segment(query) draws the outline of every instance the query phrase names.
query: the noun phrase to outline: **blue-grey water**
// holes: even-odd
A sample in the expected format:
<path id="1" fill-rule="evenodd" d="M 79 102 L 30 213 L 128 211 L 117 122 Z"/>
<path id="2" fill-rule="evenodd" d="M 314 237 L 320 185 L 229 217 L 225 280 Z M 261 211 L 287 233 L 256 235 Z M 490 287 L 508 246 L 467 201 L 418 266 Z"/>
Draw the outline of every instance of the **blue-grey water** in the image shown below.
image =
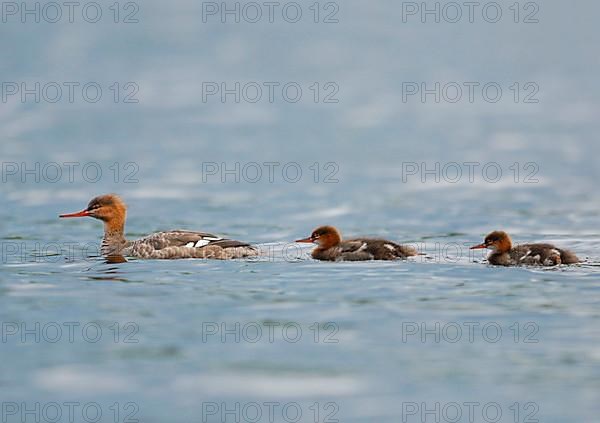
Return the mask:
<path id="1" fill-rule="evenodd" d="M 94 10 L 75 9 L 72 24 L 65 4 L 59 22 L 46 2 L 39 3 L 40 22 L 20 9 L 36 3 L 3 3 L 0 31 L 2 99 L 0 106 L 0 154 L 2 165 L 0 232 L 3 259 L 0 268 L 0 394 L 2 421 L 203 422 L 502 422 L 598 422 L 600 382 L 600 253 L 598 168 L 600 107 L 597 1 L 497 2 L 503 14 L 497 23 L 487 1 L 474 8 L 472 23 L 465 5 L 458 23 L 450 2 L 439 2 L 440 23 L 433 14 L 422 20 L 420 7 L 435 10 L 435 2 L 356 1 L 280 3 L 271 17 L 263 4 L 259 21 L 249 2 L 239 2 L 240 22 L 219 9 L 235 10 L 235 2 L 149 1 L 116 4 L 99 1 L 102 17 L 94 24 Z M 57 214 L 81 210 L 94 195 L 117 192 L 129 203 L 127 237 L 134 238 L 165 229 L 203 230 L 259 244 L 261 259 L 232 261 L 138 261 L 109 265 L 96 256 L 103 226 L 92 219 L 60 221 Z M 334 224 L 346 235 L 380 236 L 416 245 L 427 254 L 405 262 L 325 263 L 310 260 L 309 248 L 291 243 L 321 224 Z M 493 229 L 506 229 L 516 241 L 548 241 L 572 249 L 585 261 L 581 265 L 548 269 L 488 267 L 483 253 L 469 254 L 468 248 Z M 424 84 L 429 94 L 408 94 Z M 103 92 L 95 103 L 94 86 Z M 302 98 L 291 101 L 300 86 Z"/>

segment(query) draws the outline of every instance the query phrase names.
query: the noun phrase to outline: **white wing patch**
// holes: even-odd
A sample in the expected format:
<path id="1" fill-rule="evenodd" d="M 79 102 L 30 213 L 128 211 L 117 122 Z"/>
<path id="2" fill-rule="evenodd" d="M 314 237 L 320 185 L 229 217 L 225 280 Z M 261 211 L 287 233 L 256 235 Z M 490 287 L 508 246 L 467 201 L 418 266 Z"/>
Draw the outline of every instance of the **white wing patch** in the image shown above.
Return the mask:
<path id="1" fill-rule="evenodd" d="M 204 237 L 196 242 L 195 247 L 196 248 L 200 248 L 205 246 L 211 243 L 211 242 L 218 241 L 222 240 L 224 238 L 218 237 Z"/>
<path id="2" fill-rule="evenodd" d="M 218 241 L 222 240 L 224 238 L 216 237 L 205 237 L 195 242 L 197 243 L 191 242 L 187 243 L 185 247 L 192 248 L 200 248 L 205 246 L 211 243 L 211 242 Z"/>
<path id="3" fill-rule="evenodd" d="M 356 252 L 360 252 L 366 250 L 367 246 L 367 243 L 363 243 L 361 246 Z"/>
<path id="4" fill-rule="evenodd" d="M 519 260 L 519 261 L 523 261 L 526 258 L 531 254 L 531 250 L 528 250 L 525 255 L 522 256 Z"/>
<path id="5" fill-rule="evenodd" d="M 395 247 L 393 245 L 389 244 L 384 244 L 385 248 L 389 249 L 391 251 L 395 251 Z"/>

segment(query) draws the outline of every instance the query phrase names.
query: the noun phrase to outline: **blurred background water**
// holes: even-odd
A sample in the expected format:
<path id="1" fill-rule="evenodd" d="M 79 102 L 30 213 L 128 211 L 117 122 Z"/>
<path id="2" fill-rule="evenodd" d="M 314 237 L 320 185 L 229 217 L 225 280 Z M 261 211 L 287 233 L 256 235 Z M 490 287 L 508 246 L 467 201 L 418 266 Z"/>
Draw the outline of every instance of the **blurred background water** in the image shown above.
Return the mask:
<path id="1" fill-rule="evenodd" d="M 275 421 L 295 421 L 294 406 L 281 415 L 283 406 L 297 403 L 304 421 L 435 421 L 436 413 L 421 415 L 439 404 L 439 421 L 597 422 L 600 383 L 598 250 L 598 139 L 600 111 L 598 3 L 588 0 L 517 3 L 518 23 L 513 2 L 498 2 L 503 16 L 493 24 L 494 9 L 482 16 L 483 1 L 470 22 L 466 5 L 457 24 L 447 2 L 440 2 L 440 23 L 430 14 L 421 22 L 421 3 L 385 1 L 298 2 L 303 17 L 293 24 L 294 10 L 276 7 L 271 24 L 266 5 L 257 24 L 247 2 L 240 3 L 240 23 L 230 14 L 221 22 L 220 8 L 234 9 L 235 3 L 145 1 L 125 3 L 110 4 L 99 1 L 102 17 L 92 24 L 93 10 L 76 9 L 70 24 L 66 5 L 57 24 L 46 2 L 39 3 L 40 22 L 3 2 L 0 44 L 3 99 L 0 105 L 1 215 L 0 319 L 2 326 L 0 396 L 6 421 L 20 421 L 24 409 L 55 402 L 98 403 L 105 421 L 211 421 L 269 421 L 264 403 L 277 402 Z M 119 192 L 129 204 L 128 237 L 135 238 L 154 231 L 177 228 L 209 231 L 259 244 L 266 255 L 260 260 L 226 262 L 200 261 L 106 263 L 94 256 L 102 226 L 93 220 L 58 221 L 57 214 L 82 209 L 93 196 L 108 192 Z M 321 224 L 336 224 L 346 235 L 374 235 L 416 244 L 429 255 L 401 263 L 318 263 L 309 259 L 309 251 L 289 243 Z M 494 229 L 508 230 L 517 241 L 552 241 L 576 251 L 586 262 L 580 266 L 550 270 L 491 268 L 465 249 Z M 457 102 L 450 84 L 436 103 L 435 94 L 407 95 L 407 91 L 424 83 L 428 89 L 454 83 L 466 90 Z M 503 330 L 497 343 L 477 330 L 471 343 L 464 325 L 469 322 Z M 276 330 L 273 343 L 266 337 L 270 324 L 302 329 L 299 342 L 292 342 Z M 236 325 L 256 330 L 255 322 L 264 332 L 258 343 L 235 339 Z M 84 100 L 80 88 L 90 82 L 101 88 L 103 96 L 95 103 Z M 249 412 L 222 416 L 223 410 L 261 403 L 262 419 Z M 290 82 L 303 89 L 299 102 L 285 101 L 281 89 Z M 208 95 L 209 88 L 247 86 L 236 104 L 235 94 Z M 484 99 L 481 87 L 490 83 L 503 89 L 499 102 Z M 62 99 L 51 103 L 53 82 L 63 87 Z M 457 342 L 449 342 L 455 322 L 465 331 Z M 460 420 L 445 406 L 454 401 L 462 406 Z M 263 88 L 263 98 L 252 103 L 254 82 Z M 479 83 L 470 103 L 464 83 Z M 497 403 L 503 415 L 495 420 L 494 409 L 481 410 L 489 403 Z M 65 323 L 79 324 L 70 343 Z M 479 403 L 471 421 L 464 403 Z M 277 83 L 271 103 L 264 83 Z M 71 103 L 65 83 L 77 83 Z M 447 328 L 421 339 L 424 329 Z M 54 343 L 55 323 L 65 331 Z M 234 331 L 222 340 L 221 324 Z M 22 85 L 40 93 L 22 96 Z M 67 163 L 77 163 L 71 179 Z"/>

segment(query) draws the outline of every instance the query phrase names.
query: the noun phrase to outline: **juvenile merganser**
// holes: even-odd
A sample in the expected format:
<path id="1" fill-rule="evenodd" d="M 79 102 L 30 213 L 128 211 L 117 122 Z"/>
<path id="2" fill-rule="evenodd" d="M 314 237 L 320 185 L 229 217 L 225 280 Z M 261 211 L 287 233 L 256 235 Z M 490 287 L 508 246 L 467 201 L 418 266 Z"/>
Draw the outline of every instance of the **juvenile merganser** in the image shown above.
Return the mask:
<path id="1" fill-rule="evenodd" d="M 333 226 L 323 226 L 314 230 L 310 237 L 295 241 L 301 243 L 314 243 L 319 246 L 313 250 L 312 255 L 313 259 L 328 261 L 354 261 L 377 260 L 387 260 L 404 259 L 410 256 L 415 256 L 417 253 L 415 249 L 409 246 L 399 245 L 393 242 L 382 239 L 365 239 L 359 238 L 342 241 L 341 233 Z"/>
<path id="2" fill-rule="evenodd" d="M 227 239 L 207 233 L 178 230 L 166 232 L 159 232 L 135 241 L 127 241 L 124 235 L 127 207 L 120 197 L 114 194 L 109 194 L 93 198 L 85 209 L 80 212 L 60 215 L 59 218 L 91 217 L 104 221 L 104 235 L 101 246 L 101 254 L 106 257 L 116 257 L 121 256 L 148 259 L 181 259 L 188 258 L 231 259 L 240 258 L 258 255 L 258 250 L 247 243 Z"/>
<path id="3" fill-rule="evenodd" d="M 502 231 L 495 231 L 487 235 L 483 243 L 470 248 L 471 250 L 488 248 L 492 251 L 488 257 L 488 262 L 493 265 L 511 266 L 522 265 L 554 266 L 561 264 L 574 264 L 580 262 L 579 258 L 573 253 L 567 250 L 558 248 L 551 244 L 524 244 L 513 247 L 511 239 L 507 233 Z"/>

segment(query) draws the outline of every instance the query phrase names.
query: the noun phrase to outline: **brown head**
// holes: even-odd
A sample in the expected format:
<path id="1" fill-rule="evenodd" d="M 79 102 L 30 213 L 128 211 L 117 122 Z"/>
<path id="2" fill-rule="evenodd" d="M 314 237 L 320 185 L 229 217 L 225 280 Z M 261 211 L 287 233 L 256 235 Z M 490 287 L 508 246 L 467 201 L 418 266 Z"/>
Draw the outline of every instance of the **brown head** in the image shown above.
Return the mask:
<path id="1" fill-rule="evenodd" d="M 307 243 L 314 243 L 319 245 L 319 247 L 325 249 L 333 247 L 339 244 L 342 240 L 341 235 L 335 227 L 331 226 L 321 226 L 313 231 L 310 237 L 303 239 L 298 240 L 294 242 Z"/>
<path id="2" fill-rule="evenodd" d="M 59 215 L 60 218 L 92 217 L 103 221 L 107 230 L 114 231 L 121 230 L 122 232 L 125 223 L 127 207 L 121 198 L 115 194 L 109 194 L 96 197 L 91 200 L 88 205 L 87 208 L 79 212 L 68 214 Z"/>
<path id="3" fill-rule="evenodd" d="M 512 241 L 510 237 L 506 232 L 502 231 L 495 231 L 487 235 L 483 243 L 470 248 L 471 250 L 478 249 L 482 249 L 487 248 L 493 250 L 498 253 L 502 253 L 507 252 L 512 248 Z"/>

